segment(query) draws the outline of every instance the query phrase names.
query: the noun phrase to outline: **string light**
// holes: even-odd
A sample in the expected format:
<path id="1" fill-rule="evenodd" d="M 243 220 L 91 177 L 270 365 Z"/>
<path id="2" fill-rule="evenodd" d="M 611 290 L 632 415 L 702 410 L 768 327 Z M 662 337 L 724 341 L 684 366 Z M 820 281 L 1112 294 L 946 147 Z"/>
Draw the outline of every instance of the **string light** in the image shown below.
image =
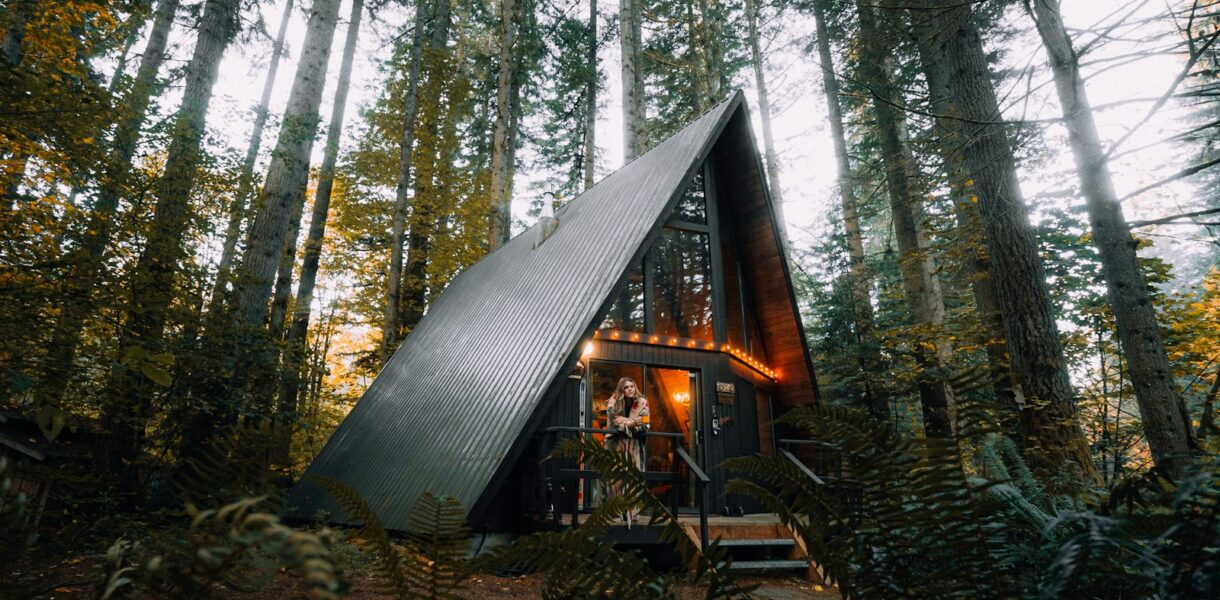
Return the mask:
<path id="1" fill-rule="evenodd" d="M 643 336 L 639 333 L 623 332 L 616 330 L 608 330 L 609 338 L 615 340 L 625 339 L 635 342 L 641 341 L 645 337 L 644 343 L 658 345 L 679 346 L 684 341 L 686 347 L 694 349 L 719 350 L 759 373 L 772 379 L 778 381 L 781 376 L 780 372 L 769 368 L 760 360 L 748 354 L 745 350 L 726 343 L 718 346 L 715 342 L 707 341 L 701 347 L 699 340 L 684 340 L 679 337 L 670 336 Z M 586 344 L 582 355 L 587 356 L 592 354 L 593 346 L 591 341 Z M 592 338 L 598 338 L 602 332 L 594 331 Z"/>

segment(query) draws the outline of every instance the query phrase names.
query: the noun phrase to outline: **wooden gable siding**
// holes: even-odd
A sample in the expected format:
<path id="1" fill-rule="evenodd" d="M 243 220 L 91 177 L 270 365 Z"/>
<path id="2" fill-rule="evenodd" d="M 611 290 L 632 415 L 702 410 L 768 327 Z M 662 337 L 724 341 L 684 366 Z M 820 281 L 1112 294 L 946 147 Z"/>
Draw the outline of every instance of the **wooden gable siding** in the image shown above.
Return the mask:
<path id="1" fill-rule="evenodd" d="M 718 193 L 724 195 L 731 213 L 730 221 L 737 244 L 740 265 L 750 294 L 750 299 L 761 329 L 769 367 L 781 372 L 777 388 L 777 405 L 784 409 L 817 403 L 818 399 L 811 361 L 796 303 L 787 262 L 783 254 L 775 212 L 765 186 L 762 168 L 748 125 L 748 114 L 743 105 L 731 118 L 711 155 L 717 174 Z"/>

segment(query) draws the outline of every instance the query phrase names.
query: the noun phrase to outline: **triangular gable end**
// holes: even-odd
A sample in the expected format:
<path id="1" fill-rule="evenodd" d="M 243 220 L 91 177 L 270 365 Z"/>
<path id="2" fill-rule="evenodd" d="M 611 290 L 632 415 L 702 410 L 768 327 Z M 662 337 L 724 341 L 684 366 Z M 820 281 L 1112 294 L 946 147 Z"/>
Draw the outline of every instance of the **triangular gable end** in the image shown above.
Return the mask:
<path id="1" fill-rule="evenodd" d="M 658 231 L 704 159 L 730 165 L 723 184 L 757 196 L 732 216 L 761 228 L 741 251 L 772 259 L 783 283 L 768 281 L 766 290 L 782 284 L 793 297 L 780 232 L 768 199 L 740 91 L 644 155 L 597 184 L 559 211 L 560 228 L 536 249 L 533 228 L 457 277 L 386 366 L 305 474 L 337 478 L 357 490 L 389 528 L 403 528 L 409 508 L 424 491 L 457 498 L 475 520 L 523 448 L 523 438 L 534 431 L 542 402 L 577 361 L 581 346 L 604 315 L 622 273 L 656 241 Z M 814 401 L 808 355 L 793 300 L 786 314 L 760 315 L 770 352 L 771 343 L 795 342 L 799 350 L 779 366 L 793 374 L 787 387 L 810 391 L 790 394 L 797 404 Z M 343 516 L 319 487 L 306 481 L 292 490 L 288 499 L 296 517 L 309 518 L 320 510 Z"/>

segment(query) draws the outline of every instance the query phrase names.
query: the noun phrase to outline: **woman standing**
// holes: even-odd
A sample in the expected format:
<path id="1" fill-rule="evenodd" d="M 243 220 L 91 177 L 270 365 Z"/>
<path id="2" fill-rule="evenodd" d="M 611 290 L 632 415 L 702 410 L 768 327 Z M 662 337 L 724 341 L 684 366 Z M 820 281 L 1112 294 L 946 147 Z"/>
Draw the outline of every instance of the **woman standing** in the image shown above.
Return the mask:
<path id="1" fill-rule="evenodd" d="M 626 455 L 634 466 L 642 471 L 646 463 L 644 454 L 646 445 L 646 435 L 649 419 L 649 410 L 647 400 L 640 394 L 638 386 L 631 378 L 624 377 L 619 380 L 615 393 L 607 400 L 607 422 L 611 433 L 607 434 L 605 443 L 607 448 L 621 452 Z M 607 487 L 608 497 L 613 497 L 622 493 L 618 486 L 612 485 Z"/>

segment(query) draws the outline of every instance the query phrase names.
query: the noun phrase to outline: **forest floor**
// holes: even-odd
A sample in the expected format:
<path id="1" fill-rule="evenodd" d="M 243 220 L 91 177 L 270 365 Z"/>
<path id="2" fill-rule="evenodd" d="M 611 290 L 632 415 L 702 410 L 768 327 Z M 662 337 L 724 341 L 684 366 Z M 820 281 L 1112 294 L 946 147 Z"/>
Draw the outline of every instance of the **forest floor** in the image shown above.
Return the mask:
<path id="1" fill-rule="evenodd" d="M 103 584 L 102 556 L 91 555 L 64 560 L 42 573 L 4 573 L 4 579 L 16 575 L 23 579 L 22 591 L 15 596 L 0 583 L 0 599 L 17 598 L 45 598 L 51 600 L 96 599 Z M 459 596 L 473 600 L 502 599 L 541 599 L 544 579 L 541 575 L 505 577 L 488 574 L 477 574 L 466 582 L 466 587 L 458 592 Z M 799 577 L 744 577 L 739 581 L 744 584 L 760 584 L 753 597 L 766 600 L 817 600 L 839 598 L 836 588 L 819 585 Z M 251 592 L 225 587 L 218 589 L 218 597 L 248 600 L 281 600 L 305 598 L 305 590 L 296 574 L 282 573 L 271 578 Z M 381 600 L 393 597 L 380 591 L 379 582 L 367 574 L 354 574 L 348 578 L 351 588 L 344 598 L 355 600 Z M 679 585 L 676 590 L 679 599 L 690 600 L 705 597 L 703 588 L 689 585 Z M 45 580 L 46 588 L 30 580 Z M 136 598 L 153 597 L 137 594 Z"/>

